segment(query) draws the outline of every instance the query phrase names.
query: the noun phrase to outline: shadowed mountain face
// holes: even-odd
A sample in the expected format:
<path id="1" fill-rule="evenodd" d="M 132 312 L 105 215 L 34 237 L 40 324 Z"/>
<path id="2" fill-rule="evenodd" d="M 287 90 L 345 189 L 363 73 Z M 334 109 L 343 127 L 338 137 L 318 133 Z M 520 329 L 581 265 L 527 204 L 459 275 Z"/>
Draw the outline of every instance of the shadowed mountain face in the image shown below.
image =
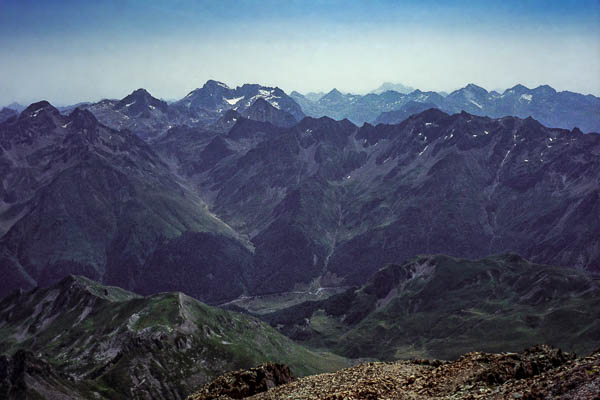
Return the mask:
<path id="1" fill-rule="evenodd" d="M 517 85 L 501 94 L 494 91 L 490 92 L 473 84 L 443 96 L 435 92 L 424 92 L 417 90 L 404 94 L 394 91 L 385 91 L 378 94 L 372 93 L 363 96 L 339 93 L 336 89 L 315 101 L 309 99 L 296 92 L 291 95 L 301 106 L 306 114 L 315 117 L 326 115 L 338 119 L 347 118 L 358 125 L 367 122 L 398 124 L 408 116 L 404 111 L 406 107 L 415 109 L 411 102 L 432 104 L 436 107 L 448 113 L 457 113 L 464 111 L 476 115 L 492 117 L 516 116 L 523 118 L 531 116 L 547 126 L 570 129 L 578 127 L 585 132 L 600 132 L 600 98 L 566 91 L 558 92 L 546 85 L 533 89 L 529 89 L 522 85 Z M 426 108 L 416 111 L 411 113 L 420 112 Z"/>
<path id="2" fill-rule="evenodd" d="M 11 399 L 33 398 L 180 399 L 211 379 L 232 369 L 247 368 L 271 360 L 288 363 L 296 376 L 334 370 L 349 365 L 344 358 L 330 354 L 312 352 L 294 343 L 263 322 L 248 316 L 211 307 L 181 293 L 166 293 L 145 297 L 114 287 L 104 286 L 80 276 L 69 276 L 51 287 L 27 292 L 18 292 L 0 301 L 0 348 L 2 353 L 15 354 L 7 360 L 0 356 L 0 393 Z M 12 373 L 3 375 L 7 368 Z"/>
<path id="3" fill-rule="evenodd" d="M 17 119 L 0 124 L 0 159 L 3 187 L 0 193 L 0 222 L 3 236 L 0 240 L 0 268 L 5 279 L 0 284 L 0 292 L 3 296 L 15 288 L 50 284 L 70 273 L 77 273 L 129 288 L 135 288 L 137 279 L 153 251 L 185 232 L 209 231 L 220 237 L 238 237 L 230 228 L 206 210 L 203 201 L 179 180 L 147 144 L 131 133 L 115 131 L 100 124 L 90 112 L 77 109 L 67 116 L 62 115 L 46 101 L 30 105 Z"/>
<path id="4" fill-rule="evenodd" d="M 600 323 L 597 317 L 600 310 L 600 286 L 586 274 L 571 269 L 532 264 L 518 256 L 509 254 L 474 261 L 441 256 L 420 256 L 401 265 L 393 264 L 380 269 L 362 286 L 321 301 L 306 302 L 262 317 L 291 337 L 318 346 L 331 348 L 344 355 L 354 357 L 367 356 L 388 360 L 402 358 L 432 358 L 453 359 L 468 351 L 515 351 L 539 343 L 548 343 L 569 351 L 586 354 L 596 349 L 600 330 Z"/>
<path id="5" fill-rule="evenodd" d="M 600 268 L 599 240 L 595 233 L 600 225 L 599 215 L 600 135 L 546 128 L 532 119 L 478 117 L 465 113 L 449 115 L 437 110 L 429 110 L 412 117 L 401 124 L 357 127 L 347 121 L 306 118 L 291 129 L 279 129 L 267 124 L 240 119 L 227 135 L 217 135 L 190 151 L 193 136 L 182 136 L 185 145 L 175 146 L 177 136 L 170 136 L 171 157 L 178 159 L 180 171 L 186 174 L 211 205 L 211 209 L 237 231 L 250 237 L 255 248 L 255 264 L 259 278 L 253 291 L 257 293 L 278 292 L 311 285 L 338 286 L 361 284 L 381 265 L 421 254 L 439 253 L 474 258 L 513 250 L 535 262 L 582 268 L 598 272 Z M 203 155 L 210 145 L 212 157 Z M 155 147 L 161 155 L 169 152 Z"/>

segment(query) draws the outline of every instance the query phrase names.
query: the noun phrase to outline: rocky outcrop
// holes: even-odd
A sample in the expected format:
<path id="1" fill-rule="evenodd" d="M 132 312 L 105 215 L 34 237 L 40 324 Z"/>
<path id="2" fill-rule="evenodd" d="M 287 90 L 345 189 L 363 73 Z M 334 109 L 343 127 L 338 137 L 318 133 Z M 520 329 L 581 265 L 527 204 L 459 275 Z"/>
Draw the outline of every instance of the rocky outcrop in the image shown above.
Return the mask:
<path id="1" fill-rule="evenodd" d="M 306 377 L 248 398 L 256 400 L 299 399 L 309 400 L 430 399 L 596 399 L 600 384 L 600 352 L 584 358 L 578 358 L 547 346 L 537 346 L 518 353 L 495 354 L 475 352 L 467 354 L 453 362 L 422 360 L 403 361 L 391 363 L 366 363 L 331 374 L 325 374 Z"/>
<path id="2" fill-rule="evenodd" d="M 219 399 L 223 400 L 232 399 L 242 399 L 260 393 L 264 392 L 277 386 L 292 382 L 294 378 L 288 366 L 276 363 L 266 363 L 257 367 L 246 370 L 242 370 L 234 371 L 219 377 L 210 383 L 201 388 L 198 392 L 188 398 L 188 400 L 204 400 Z"/>

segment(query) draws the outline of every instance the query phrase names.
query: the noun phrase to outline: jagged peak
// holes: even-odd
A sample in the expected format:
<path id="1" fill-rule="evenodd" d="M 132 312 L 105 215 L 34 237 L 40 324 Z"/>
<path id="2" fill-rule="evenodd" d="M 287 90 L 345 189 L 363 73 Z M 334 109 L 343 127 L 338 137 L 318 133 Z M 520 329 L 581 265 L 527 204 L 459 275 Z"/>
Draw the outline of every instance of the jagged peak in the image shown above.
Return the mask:
<path id="1" fill-rule="evenodd" d="M 465 89 L 469 91 L 483 93 L 487 94 L 489 92 L 485 89 L 484 88 L 472 83 L 468 83 L 463 89 Z"/>
<path id="2" fill-rule="evenodd" d="M 484 88 L 477 85 L 473 83 L 469 83 L 463 88 L 468 89 L 481 89 L 485 90 Z"/>
<path id="3" fill-rule="evenodd" d="M 138 96 L 142 95 L 144 96 L 148 96 L 152 97 L 150 93 L 145 89 L 143 88 L 139 88 L 131 93 L 132 96 Z"/>
<path id="4" fill-rule="evenodd" d="M 578 135 L 580 136 L 585 134 L 577 127 L 575 127 L 571 130 L 571 134 L 574 135 Z"/>
<path id="5" fill-rule="evenodd" d="M 532 91 L 536 93 L 549 94 L 556 94 L 557 92 L 555 89 L 548 85 L 541 85 L 532 90 Z"/>
<path id="6" fill-rule="evenodd" d="M 335 96 L 336 97 L 343 96 L 343 95 L 338 89 L 334 88 L 330 91 L 324 96 L 321 98 L 326 98 Z"/>
<path id="7" fill-rule="evenodd" d="M 262 97 L 259 97 L 255 99 L 255 100 L 252 104 L 248 109 L 257 108 L 270 108 L 277 109 Z"/>
<path id="8" fill-rule="evenodd" d="M 524 127 L 533 128 L 542 128 L 543 126 L 539 121 L 535 119 L 531 116 L 526 117 L 528 118 L 523 119 L 523 125 Z"/>
<path id="9" fill-rule="evenodd" d="M 60 112 L 46 100 L 43 100 L 38 102 L 30 104 L 20 115 L 19 119 L 28 118 L 32 118 L 36 117 L 41 114 L 49 113 L 54 114 L 60 114 Z"/>
<path id="10" fill-rule="evenodd" d="M 441 119 L 449 117 L 449 114 L 446 113 L 435 107 L 433 107 L 426 110 L 416 114 L 411 115 L 409 118 L 412 119 L 424 119 L 428 122 L 432 122 L 437 121 Z M 463 111 L 462 110 L 461 114 L 465 114 L 470 116 L 471 115 Z"/>
<path id="11" fill-rule="evenodd" d="M 127 112 L 139 112 L 143 110 L 148 106 L 152 106 L 148 108 L 158 108 L 164 112 L 166 112 L 168 107 L 167 103 L 152 96 L 146 89 L 141 88 L 134 91 L 119 101 L 114 107 L 114 109 L 123 110 Z"/>
<path id="12" fill-rule="evenodd" d="M 208 88 L 221 87 L 226 89 L 230 89 L 230 87 L 226 84 L 222 82 L 210 79 L 211 80 L 207 80 L 205 84 L 204 83 L 203 88 Z"/>
<path id="13" fill-rule="evenodd" d="M 525 86 L 521 84 L 518 84 L 513 87 L 506 90 L 504 93 L 511 93 L 513 92 L 518 94 L 522 94 L 530 91 L 530 89 Z"/>
<path id="14" fill-rule="evenodd" d="M 143 88 L 140 88 L 135 90 L 120 101 L 120 103 L 124 101 L 129 101 L 134 99 L 136 100 L 153 101 L 160 102 L 162 101 L 158 99 L 151 95 L 147 90 Z"/>

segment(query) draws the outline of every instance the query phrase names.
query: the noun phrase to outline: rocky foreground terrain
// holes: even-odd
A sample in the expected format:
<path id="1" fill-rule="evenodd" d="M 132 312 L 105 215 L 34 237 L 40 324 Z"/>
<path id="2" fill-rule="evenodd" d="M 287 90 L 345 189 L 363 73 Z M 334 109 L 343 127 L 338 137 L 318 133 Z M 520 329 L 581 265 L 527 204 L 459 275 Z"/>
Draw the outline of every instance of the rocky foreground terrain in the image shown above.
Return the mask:
<path id="1" fill-rule="evenodd" d="M 391 362 L 369 362 L 333 373 L 310 376 L 266 390 L 265 388 L 287 378 L 285 366 L 269 364 L 251 370 L 234 372 L 219 378 L 188 398 L 188 400 L 231 399 L 245 398 L 259 400 L 300 399 L 338 400 L 347 399 L 552 399 L 600 399 L 600 350 L 586 357 L 577 358 L 572 354 L 544 345 L 530 348 L 518 353 L 491 353 L 471 352 L 452 362 L 436 360 L 418 360 Z M 256 388 L 255 395 L 248 396 L 250 388 Z"/>

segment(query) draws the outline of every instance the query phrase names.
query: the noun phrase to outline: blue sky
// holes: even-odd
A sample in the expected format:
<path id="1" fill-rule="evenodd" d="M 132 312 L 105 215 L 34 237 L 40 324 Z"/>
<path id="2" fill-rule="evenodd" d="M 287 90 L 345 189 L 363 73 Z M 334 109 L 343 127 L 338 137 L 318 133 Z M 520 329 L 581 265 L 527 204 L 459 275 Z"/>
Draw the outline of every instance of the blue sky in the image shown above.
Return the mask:
<path id="1" fill-rule="evenodd" d="M 27 103 L 44 98 L 56 104 L 122 97 L 138 87 L 145 87 L 158 98 L 180 98 L 209 79 L 221 80 L 232 86 L 249 82 L 281 87 L 287 91 L 327 91 L 333 88 L 358 93 L 370 91 L 385 81 L 398 82 L 425 90 L 453 90 L 472 82 L 489 89 L 504 89 L 518 83 L 531 87 L 547 83 L 559 90 L 569 90 L 600 95 L 600 1 L 473 1 L 406 1 L 274 0 L 256 1 L 245 0 L 197 1 L 115 0 L 81 1 L 39 0 L 0 0 L 0 105 L 14 101 Z"/>

